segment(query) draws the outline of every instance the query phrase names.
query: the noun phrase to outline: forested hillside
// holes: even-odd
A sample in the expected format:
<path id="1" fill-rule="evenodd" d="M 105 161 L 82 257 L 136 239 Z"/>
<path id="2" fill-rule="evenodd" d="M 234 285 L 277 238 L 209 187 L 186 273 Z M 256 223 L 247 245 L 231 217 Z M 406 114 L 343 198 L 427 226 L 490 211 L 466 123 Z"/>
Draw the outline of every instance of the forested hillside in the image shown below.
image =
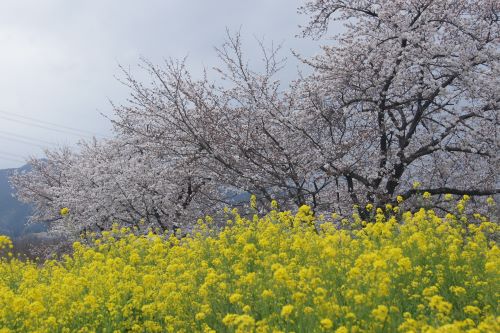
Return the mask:
<path id="1" fill-rule="evenodd" d="M 39 232 L 45 230 L 45 227 L 41 224 L 28 225 L 28 218 L 32 211 L 30 205 L 18 201 L 13 195 L 13 190 L 9 182 L 9 178 L 16 169 L 5 169 L 0 171 L 0 234 L 8 235 L 13 238 L 17 238 L 32 233 Z M 24 166 L 18 170 L 27 170 L 27 166 Z"/>

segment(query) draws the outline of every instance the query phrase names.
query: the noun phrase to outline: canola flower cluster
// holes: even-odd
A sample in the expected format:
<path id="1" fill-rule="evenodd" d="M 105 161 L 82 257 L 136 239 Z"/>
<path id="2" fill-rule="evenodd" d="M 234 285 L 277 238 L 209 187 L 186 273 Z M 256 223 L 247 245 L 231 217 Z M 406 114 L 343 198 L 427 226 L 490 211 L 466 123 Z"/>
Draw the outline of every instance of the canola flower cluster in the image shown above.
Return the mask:
<path id="1" fill-rule="evenodd" d="M 440 217 L 434 211 L 422 209 L 414 213 L 400 211 L 392 207 L 373 209 L 373 222 L 362 221 L 356 213 L 351 221 L 326 220 L 323 216 L 314 217 L 308 206 L 302 206 L 296 214 L 274 210 L 262 217 L 244 218 L 235 210 L 227 212 L 227 225 L 221 230 L 212 227 L 210 218 L 200 221 L 197 230 L 187 237 L 164 236 L 151 233 L 139 237 L 126 229 L 116 229 L 104 233 L 89 246 L 77 241 L 72 255 L 42 263 L 23 261 L 7 255 L 0 261 L 0 332 L 319 332 L 500 332 L 499 300 L 500 284 L 500 250 L 495 241 L 500 227 L 479 214 L 469 218 L 459 214 Z M 0 237 L 0 252 L 9 252 L 12 245 L 7 237 Z M 340 224 L 350 224 L 350 228 L 341 228 Z"/>

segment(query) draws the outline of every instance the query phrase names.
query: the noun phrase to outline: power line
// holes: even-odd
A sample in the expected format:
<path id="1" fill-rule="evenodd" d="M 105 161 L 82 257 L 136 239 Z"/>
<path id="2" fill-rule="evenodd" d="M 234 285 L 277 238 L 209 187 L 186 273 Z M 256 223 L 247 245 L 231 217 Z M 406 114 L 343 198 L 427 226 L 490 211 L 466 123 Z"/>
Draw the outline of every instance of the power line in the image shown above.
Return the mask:
<path id="1" fill-rule="evenodd" d="M 37 125 L 42 124 L 49 125 L 47 126 L 55 127 L 58 129 L 64 129 L 70 131 L 93 136 L 97 135 L 101 136 L 105 136 L 103 134 L 81 129 L 68 126 L 55 123 L 35 118 L 17 114 L 3 110 L 0 110 L 0 114 L 1 112 L 9 117 L 20 118 L 25 119 L 31 122 L 35 122 Z"/>
<path id="2" fill-rule="evenodd" d="M 53 142 L 47 141 L 42 139 L 38 139 L 22 135 L 6 131 L 1 131 L 0 129 L 0 134 L 11 136 L 12 136 L 26 140 L 33 141 L 38 143 L 39 142 L 54 146 L 58 146 L 58 144 Z"/>
<path id="3" fill-rule="evenodd" d="M 7 157 L 1 156 L 0 154 L 0 160 L 11 161 L 22 163 L 26 163 L 27 162 L 19 159 L 18 159 Z"/>
<path id="4" fill-rule="evenodd" d="M 44 146 L 30 142 L 25 140 L 13 138 L 6 136 L 4 136 L 0 134 L 0 138 L 2 138 L 6 140 L 20 143 L 33 146 L 44 149 L 48 147 Z"/>
<path id="5" fill-rule="evenodd" d="M 4 151 L 0 151 L 0 154 L 5 155 L 9 155 L 11 156 L 20 158 L 24 159 L 27 157 L 25 156 L 24 156 L 17 154 L 12 153 Z"/>
<path id="6" fill-rule="evenodd" d="M 57 129 L 42 125 L 31 122 L 15 119 L 1 115 L 0 114 L 0 119 L 2 119 L 17 123 L 19 123 L 27 125 L 44 129 L 61 133 L 66 134 L 82 137 L 92 137 L 89 135 L 78 133 L 63 129 Z"/>

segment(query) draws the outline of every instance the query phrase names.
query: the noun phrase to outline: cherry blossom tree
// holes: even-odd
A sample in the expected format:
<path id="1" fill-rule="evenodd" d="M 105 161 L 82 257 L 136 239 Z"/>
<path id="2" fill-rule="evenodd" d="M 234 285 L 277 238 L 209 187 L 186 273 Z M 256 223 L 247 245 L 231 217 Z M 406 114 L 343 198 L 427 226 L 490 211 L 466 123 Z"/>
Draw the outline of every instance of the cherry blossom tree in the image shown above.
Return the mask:
<path id="1" fill-rule="evenodd" d="M 116 132 L 129 136 L 152 151 L 162 152 L 171 158 L 192 161 L 204 171 L 206 176 L 219 185 L 215 193 L 203 191 L 206 197 L 220 200 L 220 189 L 231 189 L 236 192 L 250 192 L 267 201 L 275 199 L 297 205 L 305 204 L 311 194 L 311 186 L 317 186 L 317 193 L 324 182 L 315 166 L 315 156 L 310 154 L 307 140 L 298 134 L 292 125 L 295 101 L 295 96 L 283 93 L 277 80 L 272 79 L 281 67 L 282 62 L 276 56 L 277 49 L 267 49 L 262 46 L 264 73 L 250 69 L 244 60 L 240 35 L 228 36 L 227 42 L 217 51 L 224 67 L 216 69 L 225 85 L 213 83 L 206 76 L 201 80 L 194 80 L 181 62 L 169 61 L 162 67 L 145 61 L 144 66 L 151 74 L 153 85 L 145 86 L 126 73 L 126 82 L 133 91 L 130 105 L 116 107 Z"/>
<path id="2" fill-rule="evenodd" d="M 344 192 L 349 193 L 353 203 L 370 202 L 383 203 L 393 200 L 397 194 L 409 197 L 418 192 L 410 186 L 416 179 L 423 184 L 419 190 L 437 194 L 463 194 L 486 195 L 498 193 L 497 180 L 499 139 L 498 134 L 500 90 L 499 44 L 500 40 L 499 18 L 500 4 L 496 1 L 443 1 L 421 0 L 391 1 L 378 0 L 350 1 L 316 0 L 307 3 L 301 10 L 311 15 L 310 23 L 304 30 L 304 35 L 319 36 L 327 33 L 329 21 L 344 20 L 346 31 L 337 37 L 338 45 L 323 47 L 323 53 L 307 61 L 316 71 L 302 83 L 304 122 L 300 127 L 324 162 L 323 168 L 326 173 L 344 179 Z"/>
<path id="3" fill-rule="evenodd" d="M 368 202 L 380 206 L 396 201 L 397 196 L 403 196 L 410 204 L 417 193 L 428 192 L 433 195 L 437 206 L 443 194 L 486 196 L 499 194 L 497 175 L 499 156 L 500 44 L 499 2 L 490 0 L 395 0 L 316 0 L 307 2 L 300 10 L 311 18 L 303 30 L 304 36 L 317 38 L 326 45 L 329 24 L 335 20 L 345 22 L 344 32 L 334 37 L 335 44 L 322 46 L 322 52 L 311 59 L 301 59 L 312 71 L 311 75 L 300 76 L 288 88 L 281 85 L 277 75 L 285 64 L 278 54 L 279 48 L 261 46 L 262 61 L 256 69 L 248 64 L 239 34 L 230 35 L 217 52 L 222 65 L 214 70 L 218 79 L 210 78 L 207 70 L 201 79 L 192 78 L 183 61 L 168 60 L 160 66 L 144 60 L 142 66 L 150 75 L 151 83 L 139 82 L 125 69 L 123 82 L 130 88 L 131 98 L 122 105 L 115 105 L 115 138 L 110 141 L 83 143 L 80 153 L 68 151 L 49 152 L 46 161 L 32 161 L 33 171 L 13 177 L 19 198 L 36 204 L 35 219 L 55 218 L 61 207 L 68 207 L 79 227 L 105 230 L 114 222 L 139 227 L 138 222 L 165 230 L 171 230 L 224 205 L 235 204 L 239 195 L 252 192 L 264 203 L 276 198 L 286 209 L 308 204 L 317 212 L 336 211 L 347 215 L 355 204 L 364 207 Z M 67 218 L 55 223 L 66 229 Z"/>
<path id="4" fill-rule="evenodd" d="M 17 173 L 11 179 L 12 184 L 18 189 L 17 195 L 22 201 L 34 203 L 34 215 L 30 218 L 35 221 L 49 221 L 53 232 L 71 235 L 77 235 L 85 231 L 98 232 L 110 229 L 114 223 L 144 231 L 153 228 L 162 231 L 173 231 L 180 227 L 183 219 L 194 221 L 199 215 L 189 215 L 186 208 L 190 207 L 192 211 L 203 212 L 204 208 L 196 196 L 200 186 L 205 185 L 203 177 L 196 177 L 196 172 L 187 165 L 181 165 L 172 160 L 166 161 L 143 150 L 125 139 L 116 139 L 99 142 L 82 142 L 78 155 L 66 148 L 46 152 L 47 158 L 43 160 L 30 159 L 30 172 Z M 182 173 L 175 172 L 182 169 Z"/>
<path id="5" fill-rule="evenodd" d="M 380 205 L 395 201 L 398 194 L 408 198 L 422 190 L 437 195 L 448 193 L 454 194 L 491 195 L 497 193 L 496 171 L 498 167 L 499 38 L 498 3 L 493 1 L 310 1 L 301 10 L 312 17 L 303 34 L 318 37 L 326 33 L 330 20 L 346 21 L 344 33 L 336 37 L 337 46 L 324 46 L 322 54 L 303 61 L 314 69 L 313 75 L 298 80 L 289 90 L 280 90 L 273 76 L 280 67 L 274 52 L 264 52 L 264 73 L 254 72 L 246 65 L 238 35 L 232 38 L 218 51 L 225 68 L 217 71 L 232 85 L 228 88 L 218 87 L 207 79 L 193 81 L 181 64 L 170 63 L 162 68 L 146 63 L 155 83 L 153 87 L 144 87 L 128 77 L 137 104 L 136 108 L 118 108 L 116 113 L 126 121 L 117 121 L 118 126 L 141 134 L 140 126 L 158 124 L 160 132 L 165 133 L 164 118 L 173 123 L 162 146 L 167 146 L 183 137 L 181 145 L 200 152 L 207 169 L 216 172 L 211 177 L 221 184 L 260 194 L 262 198 L 279 197 L 293 205 L 308 203 L 320 210 L 341 209 L 370 202 Z M 423 186 L 415 190 L 411 184 L 418 180 Z"/>

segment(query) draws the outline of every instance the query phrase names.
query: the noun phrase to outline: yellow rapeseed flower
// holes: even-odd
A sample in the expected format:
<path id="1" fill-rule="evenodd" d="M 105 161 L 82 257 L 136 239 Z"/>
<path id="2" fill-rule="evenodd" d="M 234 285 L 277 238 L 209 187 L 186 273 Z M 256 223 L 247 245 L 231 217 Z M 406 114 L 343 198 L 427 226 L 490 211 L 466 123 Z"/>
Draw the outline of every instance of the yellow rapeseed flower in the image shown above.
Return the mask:
<path id="1" fill-rule="evenodd" d="M 331 329 L 333 327 L 333 323 L 330 319 L 326 318 L 320 321 L 320 324 L 323 329 Z"/>
<path id="2" fill-rule="evenodd" d="M 474 316 L 478 316 L 481 312 L 481 309 L 475 306 L 468 305 L 463 308 L 464 313 L 468 315 Z"/>
<path id="3" fill-rule="evenodd" d="M 232 293 L 234 294 L 230 295 L 229 299 L 230 303 L 234 304 L 240 302 L 242 300 L 243 296 L 241 294 L 237 293 Z"/>
<path id="4" fill-rule="evenodd" d="M 459 203 L 465 207 L 460 214 L 435 212 L 424 208 L 414 212 L 385 210 L 361 222 L 359 216 L 334 220 L 326 217 L 321 221 L 310 209 L 302 208 L 298 213 L 271 211 L 268 215 L 248 218 L 228 209 L 232 222 L 222 228 L 205 218 L 184 237 L 159 233 L 135 234 L 136 230 L 116 226 L 100 235 L 82 235 L 82 241 L 74 243 L 71 253 L 56 260 L 33 262 L 9 256 L 13 244 L 7 236 L 0 237 L 0 332 L 105 332 L 111 327 L 118 332 L 212 332 L 219 331 L 244 332 L 366 332 L 399 331 L 500 332 L 497 316 L 498 302 L 491 288 L 496 285 L 500 268 L 500 249 L 494 240 L 500 227 L 485 216 L 465 212 L 466 199 L 461 198 Z"/>
<path id="5" fill-rule="evenodd" d="M 294 309 L 294 306 L 289 304 L 284 306 L 283 305 L 281 312 L 281 316 L 285 317 L 289 317 L 292 313 Z"/>
<path id="6" fill-rule="evenodd" d="M 65 216 L 69 214 L 69 208 L 65 207 L 64 207 L 60 209 L 60 214 L 61 216 Z"/>
<path id="7" fill-rule="evenodd" d="M 383 305 L 378 305 L 376 309 L 372 310 L 372 314 L 375 320 L 382 322 L 384 322 L 386 319 L 388 315 L 388 310 L 387 306 Z"/>

